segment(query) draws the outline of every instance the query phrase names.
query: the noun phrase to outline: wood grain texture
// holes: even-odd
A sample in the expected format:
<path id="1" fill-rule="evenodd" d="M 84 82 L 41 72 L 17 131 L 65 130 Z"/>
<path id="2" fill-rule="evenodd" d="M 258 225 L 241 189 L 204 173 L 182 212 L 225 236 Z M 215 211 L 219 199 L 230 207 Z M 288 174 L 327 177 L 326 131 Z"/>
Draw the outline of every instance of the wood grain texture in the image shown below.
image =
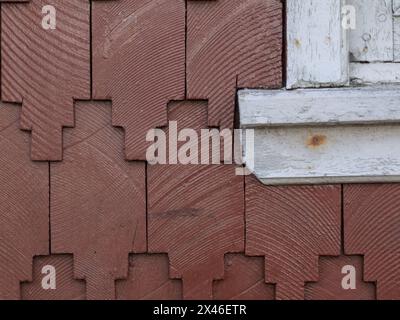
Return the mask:
<path id="1" fill-rule="evenodd" d="M 264 276 L 264 259 L 261 257 L 247 257 L 242 254 L 227 254 L 225 257 L 225 270 L 223 279 L 214 282 L 213 291 L 213 297 L 217 300 L 270 300 L 274 299 L 274 286 L 265 283 Z"/>
<path id="2" fill-rule="evenodd" d="M 126 280 L 117 281 L 116 288 L 117 299 L 122 300 L 177 300 L 182 299 L 182 282 L 179 280 L 175 280 L 169 279 L 169 263 L 167 255 L 151 255 L 144 254 L 140 255 L 131 255 L 129 261 L 129 274 Z"/>
<path id="3" fill-rule="evenodd" d="M 29 135 L 19 130 L 18 124 L 20 108 L 14 105 L 0 104 L 0 147 L 1 151 L 0 156 L 0 279 L 0 299 L 20 299 L 20 281 L 30 281 L 32 277 L 32 256 L 48 254 L 49 248 L 48 242 L 49 238 L 48 229 L 49 231 L 48 167 L 48 163 L 34 163 L 30 161 L 29 152 Z"/>
<path id="4" fill-rule="evenodd" d="M 48 256 L 35 257 L 33 265 L 33 282 L 22 283 L 21 288 L 21 294 L 22 300 L 81 300 L 85 299 L 85 281 L 74 279 L 73 272 L 74 265 L 73 264 L 73 257 L 69 255 L 54 255 Z M 43 289 L 42 284 L 42 280 L 45 274 L 42 274 L 42 268 L 46 266 L 53 266 L 56 271 L 56 288 L 48 290 Z"/>
<path id="5" fill-rule="evenodd" d="M 86 280 L 88 299 L 115 299 L 114 279 L 126 278 L 128 270 L 128 253 L 133 252 L 146 252 L 145 164 L 138 162 L 125 162 L 123 152 L 123 132 L 111 126 L 111 106 L 105 103 L 81 102 L 76 105 L 76 127 L 65 131 L 64 161 L 51 164 L 51 232 L 53 253 L 74 253 L 74 271 L 77 278 Z"/>
<path id="6" fill-rule="evenodd" d="M 375 285 L 372 283 L 363 282 L 363 261 L 362 257 L 356 256 L 346 256 L 342 255 L 339 257 L 320 257 L 319 264 L 319 277 L 317 282 L 313 283 L 307 283 L 305 287 L 305 300 L 375 300 Z M 342 284 L 342 279 L 347 275 L 342 273 L 342 268 L 346 266 L 353 266 L 356 271 L 356 288 L 347 290 L 343 289 Z"/>
<path id="7" fill-rule="evenodd" d="M 393 15 L 396 16 L 400 16 L 400 0 L 393 0 Z"/>
<path id="8" fill-rule="evenodd" d="M 148 250 L 152 253 L 168 253 L 170 264 L 170 277 L 183 279 L 183 299 L 212 299 L 212 284 L 214 280 L 223 278 L 224 272 L 224 254 L 232 252 L 244 252 L 244 208 L 243 177 L 235 176 L 235 167 L 231 165 L 153 165 L 148 168 Z M 168 116 L 170 121 L 178 121 L 178 128 L 192 128 L 198 131 L 202 128 L 207 128 L 207 105 L 200 102 L 178 102 L 170 105 Z"/>
<path id="9" fill-rule="evenodd" d="M 149 129 L 167 125 L 167 105 L 170 100 L 183 100 L 185 93 L 185 0 L 119 0 L 106 3 L 102 2 L 93 3 L 93 86 L 95 99 L 112 99 L 113 111 L 113 124 L 125 128 L 125 147 L 126 157 L 131 160 L 145 160 L 146 149 L 148 145 L 146 141 L 146 134 Z"/>
<path id="10" fill-rule="evenodd" d="M 364 255 L 364 279 L 367 281 L 376 281 L 377 285 L 377 299 L 400 299 L 400 271 L 398 267 L 400 263 L 400 215 L 398 209 L 400 205 L 400 185 L 396 184 L 383 184 L 381 185 L 353 185 L 345 186 L 344 193 L 344 224 L 345 250 L 346 254 L 353 254 Z"/>
<path id="11" fill-rule="evenodd" d="M 341 10 L 345 0 L 327 0 L 323 1 L 305 0 L 286 0 L 287 41 L 287 88 L 316 87 L 327 86 L 327 87 L 348 85 L 348 43 L 346 37 L 346 30 L 342 28 L 341 19 Z"/>
<path id="12" fill-rule="evenodd" d="M 244 144 L 245 153 L 253 156 L 254 164 L 247 164 L 249 170 L 255 174 L 262 182 L 269 185 L 371 182 L 400 182 L 400 152 L 392 146 L 397 144 L 400 131 L 400 112 L 399 107 L 400 95 L 397 85 L 376 85 L 356 88 L 278 90 L 240 90 L 238 98 L 241 128 L 254 128 L 254 146 L 248 143 Z M 358 152 L 353 152 L 356 145 Z"/>
<path id="13" fill-rule="evenodd" d="M 352 61 L 367 62 L 374 62 L 378 61 L 383 62 L 389 62 L 393 61 L 393 13 L 392 0 L 347 0 L 346 4 L 354 6 L 356 15 L 356 22 L 357 26 L 354 30 L 350 29 L 349 34 L 350 52 Z"/>
<path id="14" fill-rule="evenodd" d="M 276 88 L 282 86 L 282 2 L 277 0 L 218 0 L 216 1 L 188 1 L 187 50 L 187 94 L 189 99 L 203 99 L 209 101 L 208 114 L 208 125 L 229 128 L 233 128 L 236 88 Z"/>
<path id="15" fill-rule="evenodd" d="M 400 9 L 399 11 L 399 15 L 395 17 L 394 18 L 393 22 L 394 24 L 394 62 L 400 62 Z"/>
<path id="16" fill-rule="evenodd" d="M 62 160 L 62 126 L 73 126 L 74 122 L 73 109 L 73 99 L 90 99 L 90 51 L 89 0 L 73 0 L 69 1 L 55 0 L 33 0 L 28 3 L 20 4 L 7 3 L 2 5 L 1 43 L 2 61 L 2 99 L 6 101 L 23 103 L 21 118 L 21 127 L 26 130 L 32 130 L 32 138 L 31 155 L 33 160 Z M 53 5 L 57 11 L 57 21 L 56 30 L 43 30 L 41 23 L 43 17 L 41 8 L 45 5 Z"/>
<path id="17" fill-rule="evenodd" d="M 266 185 L 341 183 L 348 183 L 400 182 L 400 150 L 393 148 L 398 142 L 400 131 L 400 125 L 355 125 L 353 126 L 325 126 L 265 128 L 256 129 L 254 135 L 255 146 L 254 161 L 254 170 L 250 170 Z"/>
<path id="18" fill-rule="evenodd" d="M 265 256 L 265 282 L 276 284 L 276 299 L 304 299 L 304 282 L 318 281 L 318 256 L 323 255 L 340 255 L 340 249 L 341 190 L 340 186 L 307 186 L 285 187 L 268 187 L 263 185 L 253 176 L 248 176 L 246 180 L 246 256 Z"/>
<path id="19" fill-rule="evenodd" d="M 369 64 L 361 63 L 350 63 L 350 76 L 352 83 L 359 84 L 366 84 L 389 83 L 393 83 L 397 84 L 400 83 L 400 63 L 367 63 Z"/>
<path id="20" fill-rule="evenodd" d="M 240 126 L 244 128 L 271 127 L 316 126 L 349 125 L 370 125 L 394 123 L 400 123 L 400 112 L 399 108 L 400 94 L 398 86 L 394 85 L 376 85 L 374 86 L 345 88 L 282 90 L 240 90 L 238 94 L 240 117 Z"/>

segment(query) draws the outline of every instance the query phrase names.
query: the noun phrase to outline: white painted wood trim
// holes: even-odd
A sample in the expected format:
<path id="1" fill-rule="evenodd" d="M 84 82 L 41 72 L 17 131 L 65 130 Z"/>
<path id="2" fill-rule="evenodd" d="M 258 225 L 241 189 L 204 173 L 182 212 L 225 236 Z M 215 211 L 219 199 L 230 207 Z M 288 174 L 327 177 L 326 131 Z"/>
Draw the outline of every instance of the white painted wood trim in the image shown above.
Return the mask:
<path id="1" fill-rule="evenodd" d="M 346 88 L 314 89 L 282 90 L 240 90 L 238 94 L 241 128 L 247 128 L 266 127 L 316 125 L 364 124 L 375 124 L 400 122 L 400 87 L 396 86 L 370 86 L 372 87 Z"/>
<path id="2" fill-rule="evenodd" d="M 393 83 L 400 83 L 400 63 L 350 63 L 350 75 L 352 83 L 365 84 Z"/>
<path id="3" fill-rule="evenodd" d="M 241 128 L 254 128 L 254 144 L 247 142 L 243 146 L 245 158 L 253 160 L 245 165 L 264 183 L 270 185 L 293 184 L 360 183 L 385 182 L 400 182 L 400 86 L 377 86 L 362 88 L 284 90 L 240 90 L 239 95 L 239 107 Z M 249 155 L 250 149 L 253 154 Z"/>
<path id="4" fill-rule="evenodd" d="M 336 183 L 352 183 L 400 181 L 400 150 L 398 146 L 400 134 L 400 125 L 356 126 L 300 127 L 259 128 L 254 130 L 255 148 L 253 169 L 255 174 L 262 182 L 270 185 L 277 184 Z"/>
<path id="5" fill-rule="evenodd" d="M 259 181 L 266 185 L 271 186 L 299 185 L 314 185 L 337 184 L 353 184 L 358 183 L 362 184 L 375 183 L 400 183 L 400 175 L 394 176 L 380 176 L 350 177 L 333 176 L 315 177 L 286 178 L 272 178 L 266 177 L 264 178 L 256 174 L 255 174 Z"/>
<path id="6" fill-rule="evenodd" d="M 392 0 L 347 0 L 347 4 L 355 7 L 356 17 L 356 27 L 354 30 L 350 29 L 348 31 L 350 51 L 353 61 L 366 62 L 393 62 L 393 7 Z"/>
<path id="7" fill-rule="evenodd" d="M 394 14 L 393 14 L 396 18 L 396 16 L 400 16 L 400 0 L 393 0 L 393 10 Z"/>
<path id="8" fill-rule="evenodd" d="M 400 0 L 365 0 L 361 8 L 359 0 L 287 0 L 287 81 L 286 88 L 299 90 L 244 90 L 239 92 L 239 108 L 241 128 L 253 129 L 254 141 L 243 143 L 243 152 L 247 168 L 266 184 L 300 184 L 387 182 L 400 182 L 400 86 L 392 85 L 400 82 L 400 60 Z M 342 27 L 341 11 L 345 4 L 357 5 L 361 29 L 350 32 Z M 374 63 L 349 63 L 351 51 L 356 61 L 377 61 Z M 373 85 L 365 87 L 347 87 L 351 84 Z M 326 87 L 333 89 L 307 89 Z M 349 40 L 353 41 L 350 48 Z"/>
<path id="9" fill-rule="evenodd" d="M 349 54 L 346 32 L 341 23 L 341 11 L 344 4 L 344 0 L 325 0 L 321 1 L 309 0 L 287 0 L 287 88 L 316 87 L 327 87 L 348 85 L 349 79 L 348 75 L 349 61 Z"/>
<path id="10" fill-rule="evenodd" d="M 400 62 L 400 8 L 399 11 L 399 16 L 394 16 L 393 20 L 394 34 L 394 61 L 396 62 Z"/>
<path id="11" fill-rule="evenodd" d="M 357 84 L 400 83 L 400 64 L 395 64 L 400 61 L 400 0 L 394 0 L 291 0 L 287 0 L 287 32 L 286 36 L 287 46 L 287 89 L 350 86 L 355 79 Z M 356 30 L 346 30 L 342 25 L 342 10 L 344 5 L 355 5 L 357 16 Z M 350 53 L 355 61 L 350 64 Z M 357 61 L 370 63 L 353 63 Z"/>

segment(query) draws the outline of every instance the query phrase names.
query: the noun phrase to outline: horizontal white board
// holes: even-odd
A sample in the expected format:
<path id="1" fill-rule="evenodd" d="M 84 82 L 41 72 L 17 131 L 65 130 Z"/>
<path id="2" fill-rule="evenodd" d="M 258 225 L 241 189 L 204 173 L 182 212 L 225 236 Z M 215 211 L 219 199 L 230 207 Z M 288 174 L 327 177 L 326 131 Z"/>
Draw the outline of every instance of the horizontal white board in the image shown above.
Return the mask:
<path id="1" fill-rule="evenodd" d="M 350 63 L 350 77 L 352 82 L 356 82 L 362 84 L 390 83 L 400 83 L 400 63 Z"/>
<path id="2" fill-rule="evenodd" d="M 285 90 L 243 90 L 239 92 L 240 123 L 242 128 L 254 128 L 254 145 L 247 141 L 243 146 L 246 159 L 254 159 L 245 164 L 263 183 L 271 185 L 284 184 L 385 182 L 400 182 L 400 90 L 395 86 L 378 86 L 363 88 Z"/>
<path id="3" fill-rule="evenodd" d="M 254 161 L 254 168 L 249 168 L 263 183 L 271 185 L 280 184 L 337 183 L 379 182 L 400 181 L 400 125 L 392 126 L 354 126 L 286 128 L 260 128 L 255 130 Z"/>
<path id="4" fill-rule="evenodd" d="M 400 89 L 396 86 L 373 86 L 371 87 L 349 88 L 315 89 L 283 90 L 240 90 L 238 96 L 239 102 L 240 120 L 242 128 L 249 127 L 284 126 L 317 125 L 354 124 L 387 123 L 400 121 Z"/>
<path id="5" fill-rule="evenodd" d="M 350 52 L 352 56 L 352 61 L 393 61 L 393 9 L 392 0 L 347 0 L 347 3 L 355 7 L 356 17 L 356 28 L 353 30 L 349 29 L 349 34 Z"/>

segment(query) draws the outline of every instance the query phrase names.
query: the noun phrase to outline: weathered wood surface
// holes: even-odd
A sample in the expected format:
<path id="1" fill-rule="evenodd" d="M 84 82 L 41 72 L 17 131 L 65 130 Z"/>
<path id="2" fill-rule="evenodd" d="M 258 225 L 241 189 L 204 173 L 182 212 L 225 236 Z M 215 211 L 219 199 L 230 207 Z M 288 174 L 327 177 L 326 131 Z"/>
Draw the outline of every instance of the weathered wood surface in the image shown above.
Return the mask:
<path id="1" fill-rule="evenodd" d="M 238 95 L 240 118 L 241 128 L 268 127 L 314 125 L 378 124 L 400 122 L 400 90 L 395 86 L 377 86 L 371 87 L 327 89 L 285 90 L 241 90 Z"/>
<path id="2" fill-rule="evenodd" d="M 307 283 L 305 287 L 305 300 L 375 300 L 376 296 L 374 283 L 370 282 L 365 282 L 363 279 L 363 260 L 361 256 L 348 256 L 342 255 L 338 257 L 320 257 L 319 262 L 319 276 L 317 282 Z M 355 267 L 355 288 L 345 290 L 342 285 L 342 281 L 347 274 L 342 274 L 342 269 L 347 266 Z"/>
<path id="3" fill-rule="evenodd" d="M 74 264 L 72 255 L 52 255 L 48 256 L 44 256 L 36 257 L 33 262 L 33 277 L 31 282 L 26 282 L 21 284 L 21 298 L 24 300 L 84 300 L 86 297 L 85 281 L 74 279 Z M 42 273 L 42 268 L 46 266 L 54 267 L 55 272 L 55 288 L 45 290 L 42 285 L 43 278 L 47 275 Z"/>
<path id="4" fill-rule="evenodd" d="M 394 17 L 394 61 L 396 62 L 400 62 L 400 9 L 399 11 L 399 15 Z"/>
<path id="5" fill-rule="evenodd" d="M 393 0 L 393 15 L 396 16 L 400 16 L 400 0 Z"/>
<path id="6" fill-rule="evenodd" d="M 195 99 L 208 100 L 208 125 L 213 127 L 230 128 L 234 127 L 236 88 L 277 88 L 282 86 L 282 27 L 282 1 L 276 0 L 219 0 L 217 1 L 187 1 L 187 99 Z"/>
<path id="7" fill-rule="evenodd" d="M 400 131 L 400 125 L 384 125 L 380 126 L 344 126 L 322 127 L 274 128 L 255 129 L 255 136 L 254 174 L 266 184 L 294 184 L 311 183 L 378 182 L 383 181 L 400 182 L 400 151 L 397 147 L 399 141 Z"/>
<path id="8" fill-rule="evenodd" d="M 49 0 L 44 4 L 53 6 L 57 8 L 57 26 L 55 30 L 44 30 L 41 26 L 43 1 L 36 0 L 21 4 L 3 3 L 1 9 L 1 27 L 2 99 L 9 102 L 17 102 L 23 105 L 20 123 L 22 128 L 32 131 L 31 157 L 35 160 L 62 160 L 62 127 L 69 127 L 74 126 L 73 99 L 90 99 L 90 3 L 86 0 Z"/>
<path id="9" fill-rule="evenodd" d="M 399 73 L 399 65 L 392 63 L 400 61 L 400 6 L 398 0 L 351 0 L 347 1 L 339 0 L 319 1 L 308 0 L 304 1 L 291 0 L 287 2 L 287 88 L 324 87 L 346 86 L 350 84 L 350 80 L 363 84 L 400 82 Z M 355 7 L 355 28 L 346 30 L 342 25 L 342 10 L 346 4 Z M 369 64 L 359 63 L 368 62 Z"/>
<path id="10" fill-rule="evenodd" d="M 359 63 L 350 63 L 350 76 L 353 83 L 366 84 L 393 83 L 400 83 L 400 63 L 371 63 L 367 64 Z"/>
<path id="11" fill-rule="evenodd" d="M 159 165 L 148 166 L 148 252 L 153 253 L 168 253 L 171 278 L 183 279 L 183 299 L 213 299 L 213 281 L 224 277 L 224 254 L 229 253 L 238 253 L 244 251 L 244 198 L 243 177 L 235 175 L 235 165 L 187 165 L 179 164 Z M 172 103 L 169 107 L 168 117 L 170 121 L 178 121 L 178 130 L 185 128 L 194 128 L 198 134 L 201 129 L 207 128 L 207 104 L 202 102 L 186 101 Z"/>
<path id="12" fill-rule="evenodd" d="M 392 0 L 347 0 L 347 4 L 354 6 L 356 11 L 356 29 L 349 29 L 349 40 L 351 57 L 352 61 L 369 62 L 389 62 L 393 61 L 393 20 L 392 15 L 393 13 Z"/>
<path id="13" fill-rule="evenodd" d="M 323 255 L 340 255 L 341 190 L 341 186 L 305 186 L 283 187 L 271 187 L 263 185 L 253 176 L 248 176 L 246 182 L 246 256 L 265 256 L 265 282 L 275 284 L 276 299 L 304 299 L 304 282 L 317 281 L 319 272 L 318 265 L 318 256 Z"/>
<path id="14" fill-rule="evenodd" d="M 281 184 L 363 182 L 400 181 L 400 151 L 397 147 L 400 131 L 400 92 L 395 85 L 369 88 L 322 89 L 262 91 L 247 90 L 239 93 L 239 104 L 241 124 L 242 128 L 255 128 L 254 137 L 254 166 L 249 168 L 262 181 L 267 184 Z M 244 148 L 252 147 L 252 144 L 245 143 Z"/>
<path id="15" fill-rule="evenodd" d="M 30 161 L 29 148 L 29 134 L 22 132 L 19 128 L 18 121 L 21 107 L 0 103 L 0 110 L 0 231 L 0 299 L 20 299 L 20 282 L 32 280 L 32 260 L 34 256 L 49 254 L 49 208 L 48 163 L 38 163 Z"/>
<path id="16" fill-rule="evenodd" d="M 274 285 L 265 283 L 265 278 L 264 257 L 250 257 L 243 254 L 227 254 L 225 257 L 225 263 L 224 280 L 214 281 L 213 292 L 213 298 L 219 300 L 273 300 L 275 297 L 275 290 Z"/>
<path id="17" fill-rule="evenodd" d="M 129 261 L 129 270 L 127 279 L 116 281 L 116 296 L 118 300 L 178 300 L 182 299 L 182 281 L 178 280 L 169 279 L 169 262 L 167 254 L 135 254 L 130 256 Z"/>
<path id="18" fill-rule="evenodd" d="M 296 0 L 288 0 L 286 5 L 287 7 L 287 88 L 331 86 L 339 86 L 348 84 L 348 50 L 346 38 L 346 30 L 342 29 L 341 16 L 342 0 L 328 0 L 322 1 L 304 0 L 300 1 Z"/>
<path id="19" fill-rule="evenodd" d="M 115 1 L 98 1 L 93 3 L 93 95 L 95 99 L 112 99 L 113 125 L 124 127 L 125 133 L 125 149 L 126 157 L 130 160 L 146 160 L 146 150 L 149 145 L 146 141 L 147 130 L 167 125 L 167 105 L 170 100 L 184 100 L 185 92 L 185 0 L 117 0 Z"/>
<path id="20" fill-rule="evenodd" d="M 400 184 L 377 184 L 373 185 L 357 185 L 345 186 L 344 191 L 344 236 L 345 250 L 346 254 L 364 255 L 364 279 L 367 281 L 376 282 L 377 288 L 377 299 L 400 299 L 400 213 L 399 209 L 400 205 Z"/>
<path id="21" fill-rule="evenodd" d="M 86 280 L 87 299 L 115 299 L 115 280 L 126 278 L 128 271 L 128 256 L 130 252 L 146 252 L 146 206 L 145 163 L 125 161 L 123 151 L 123 131 L 111 126 L 111 109 L 110 104 L 99 102 L 79 102 L 76 106 L 76 126 L 65 131 L 64 158 L 62 162 L 51 163 L 51 245 L 53 253 L 74 253 L 74 274 L 76 278 Z"/>

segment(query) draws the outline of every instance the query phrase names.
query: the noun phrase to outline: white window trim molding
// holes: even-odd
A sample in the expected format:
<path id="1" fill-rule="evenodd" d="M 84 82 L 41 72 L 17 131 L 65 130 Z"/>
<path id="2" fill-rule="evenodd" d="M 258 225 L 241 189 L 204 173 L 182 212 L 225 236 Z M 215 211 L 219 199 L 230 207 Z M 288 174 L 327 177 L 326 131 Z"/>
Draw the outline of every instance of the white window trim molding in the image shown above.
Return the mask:
<path id="1" fill-rule="evenodd" d="M 300 184 L 386 182 L 400 182 L 400 89 L 395 86 L 376 86 L 376 87 L 324 89 L 278 90 L 241 90 L 238 95 L 241 125 L 242 129 L 254 129 L 254 146 L 244 144 L 244 159 L 252 157 L 251 167 L 247 166 L 262 182 L 269 185 L 290 184 Z M 254 150 L 254 154 L 250 155 L 248 150 Z"/>
<path id="2" fill-rule="evenodd" d="M 400 82 L 400 63 L 384 63 L 362 64 L 349 62 L 349 48 L 347 34 L 341 24 L 341 11 L 346 0 L 287 0 L 287 80 L 286 89 L 278 90 L 241 90 L 238 94 L 240 121 L 241 128 L 254 130 L 254 146 L 247 142 L 243 144 L 244 159 L 251 159 L 247 164 L 247 168 L 257 176 L 259 180 L 268 185 L 385 182 L 400 182 L 400 118 L 400 85 L 390 84 Z M 350 86 L 352 80 L 364 85 L 359 87 Z"/>
<path id="3" fill-rule="evenodd" d="M 349 43 L 351 30 L 346 30 L 342 24 L 343 7 L 353 0 L 326 0 L 322 1 L 310 0 L 287 0 L 287 14 L 287 79 L 286 88 L 291 89 L 313 87 L 334 87 L 347 86 L 352 83 L 361 84 L 384 83 L 400 83 L 400 63 L 393 63 L 373 61 L 375 63 L 356 63 L 350 61 L 350 47 Z M 393 12 L 394 33 L 400 33 L 400 7 L 399 0 L 393 0 Z M 400 42 L 391 45 L 400 47 Z M 368 6 L 368 10 L 374 10 L 373 6 Z M 380 0 L 364 0 L 368 1 L 382 1 Z M 389 25 L 393 29 L 392 21 Z M 382 25 L 376 25 L 377 29 Z M 400 34 L 396 37 L 400 40 Z M 392 59 L 397 62 L 396 57 Z"/>
<path id="4" fill-rule="evenodd" d="M 287 89 L 310 87 L 327 87 L 349 85 L 349 49 L 347 36 L 347 32 L 342 26 L 342 8 L 346 0 L 325 0 L 321 1 L 309 0 L 287 0 L 286 4 L 287 26 Z"/>
<path id="5" fill-rule="evenodd" d="M 400 88 L 395 85 L 381 85 L 353 88 L 305 89 L 293 90 L 252 90 L 246 89 L 239 92 L 238 99 L 240 107 L 240 122 L 242 128 L 277 127 L 310 126 L 357 125 L 373 125 L 400 124 Z"/>

